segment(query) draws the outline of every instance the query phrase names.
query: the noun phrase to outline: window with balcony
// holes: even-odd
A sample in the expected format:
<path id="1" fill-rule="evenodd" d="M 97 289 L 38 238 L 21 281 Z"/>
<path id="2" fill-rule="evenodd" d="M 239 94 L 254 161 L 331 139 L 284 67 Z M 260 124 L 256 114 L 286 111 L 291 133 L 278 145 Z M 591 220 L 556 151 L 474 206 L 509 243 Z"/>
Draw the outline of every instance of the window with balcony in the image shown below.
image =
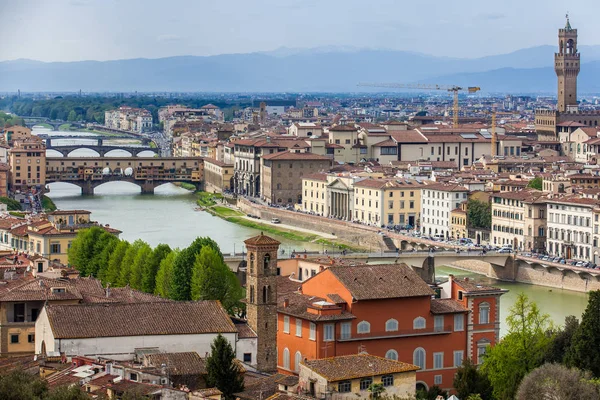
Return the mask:
<path id="1" fill-rule="evenodd" d="M 434 330 L 437 332 L 443 331 L 444 327 L 444 316 L 442 315 L 438 315 L 434 317 Z"/>
<path id="2" fill-rule="evenodd" d="M 341 339 L 349 339 L 351 336 L 351 326 L 352 326 L 350 322 L 345 322 L 341 323 L 341 336 L 340 334 Z"/>

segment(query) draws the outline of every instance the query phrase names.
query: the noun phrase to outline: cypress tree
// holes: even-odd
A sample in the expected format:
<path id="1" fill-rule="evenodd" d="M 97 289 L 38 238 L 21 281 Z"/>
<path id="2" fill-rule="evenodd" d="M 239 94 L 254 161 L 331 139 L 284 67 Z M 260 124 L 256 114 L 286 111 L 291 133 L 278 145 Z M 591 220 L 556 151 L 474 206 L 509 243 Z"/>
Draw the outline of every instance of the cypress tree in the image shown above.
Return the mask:
<path id="1" fill-rule="evenodd" d="M 215 339 L 211 345 L 211 353 L 206 360 L 207 380 L 208 387 L 217 387 L 223 394 L 224 399 L 231 400 L 235 398 L 234 393 L 240 392 L 244 390 L 243 377 L 239 370 L 238 364 L 234 363 L 235 355 L 232 347 L 225 337 L 219 334 Z"/>
<path id="2" fill-rule="evenodd" d="M 566 359 L 567 365 L 576 367 L 582 370 L 589 370 L 596 378 L 600 377 L 600 290 L 589 292 L 589 298 L 587 307 L 582 317 L 582 320 L 574 335 L 571 343 L 570 350 L 566 355 Z"/>

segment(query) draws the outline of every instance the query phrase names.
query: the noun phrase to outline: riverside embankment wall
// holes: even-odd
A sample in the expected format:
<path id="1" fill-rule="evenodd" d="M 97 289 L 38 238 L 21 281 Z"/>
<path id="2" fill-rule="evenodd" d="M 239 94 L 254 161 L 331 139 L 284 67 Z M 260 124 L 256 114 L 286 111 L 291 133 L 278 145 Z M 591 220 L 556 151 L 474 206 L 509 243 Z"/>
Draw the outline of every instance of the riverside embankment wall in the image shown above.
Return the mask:
<path id="1" fill-rule="evenodd" d="M 335 235 L 339 241 L 354 246 L 362 247 L 367 250 L 378 251 L 385 248 L 382 238 L 382 236 L 377 233 L 381 230 L 373 227 L 363 226 L 343 221 L 276 208 L 269 207 L 250 202 L 245 199 L 238 199 L 237 206 L 242 212 L 257 215 L 263 220 L 269 221 L 273 218 L 279 218 L 283 224 L 295 226 L 302 228 Z"/>
<path id="2" fill-rule="evenodd" d="M 484 275 L 494 279 L 509 280 L 513 280 L 517 282 L 554 288 L 563 289 L 581 292 L 586 292 L 594 290 L 600 290 L 600 282 L 598 278 L 585 271 L 579 274 L 568 269 L 561 271 L 556 268 L 544 268 L 540 266 L 533 267 L 525 262 L 516 260 L 515 264 L 515 275 L 514 279 L 506 279 L 499 273 L 499 269 L 491 267 L 489 263 L 475 260 L 465 260 L 456 262 L 451 265 L 460 269 Z"/>

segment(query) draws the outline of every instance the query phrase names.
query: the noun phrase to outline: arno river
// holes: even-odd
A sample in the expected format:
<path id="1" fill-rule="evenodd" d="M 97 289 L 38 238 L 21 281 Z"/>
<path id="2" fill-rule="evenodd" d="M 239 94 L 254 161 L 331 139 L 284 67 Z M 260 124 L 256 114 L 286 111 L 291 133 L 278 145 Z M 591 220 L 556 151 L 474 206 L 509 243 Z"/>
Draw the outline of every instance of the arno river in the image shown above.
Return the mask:
<path id="1" fill-rule="evenodd" d="M 233 224 L 201 211 L 195 211 L 195 196 L 186 190 L 172 185 L 164 185 L 156 189 L 154 195 L 139 195 L 140 189 L 135 185 L 124 182 L 112 182 L 96 188 L 94 196 L 81 196 L 79 187 L 68 184 L 51 184 L 49 195 L 60 209 L 83 209 L 91 211 L 93 219 L 123 231 L 121 237 L 131 241 L 141 239 L 154 246 L 160 243 L 166 243 L 173 247 L 185 247 L 198 236 L 210 236 L 218 243 L 224 253 L 241 252 L 244 239 L 259 233 L 260 231 Z M 542 311 L 549 314 L 555 323 L 563 325 L 565 316 L 574 315 L 580 318 L 587 304 L 587 294 L 524 284 L 501 282 L 452 268 L 438 267 L 435 273 L 438 279 L 447 277 L 449 273 L 459 276 L 466 276 L 510 290 L 501 299 L 501 317 L 503 322 L 518 293 L 524 292 L 539 305 Z M 322 245 L 292 241 L 279 238 L 287 256 L 291 250 L 323 250 Z M 96 154 L 87 150 L 77 150 L 72 156 L 93 156 Z M 502 323 L 502 334 L 506 334 L 507 326 Z M 114 156 L 123 156 L 117 151 L 113 151 Z"/>

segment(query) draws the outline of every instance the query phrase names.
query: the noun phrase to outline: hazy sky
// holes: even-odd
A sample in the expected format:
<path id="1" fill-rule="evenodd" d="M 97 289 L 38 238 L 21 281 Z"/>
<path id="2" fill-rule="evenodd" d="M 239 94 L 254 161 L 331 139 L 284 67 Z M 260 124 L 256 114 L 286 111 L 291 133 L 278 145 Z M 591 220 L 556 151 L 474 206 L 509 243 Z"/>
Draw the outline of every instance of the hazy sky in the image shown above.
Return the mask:
<path id="1" fill-rule="evenodd" d="M 205 55 L 267 51 L 282 47 L 348 46 L 408 50 L 443 56 L 474 57 L 503 53 L 543 44 L 555 44 L 557 28 L 564 26 L 566 12 L 570 11 L 572 25 L 579 30 L 580 44 L 600 44 L 597 19 L 600 14 L 600 0 L 563 1 L 551 0 L 449 0 L 211 0 L 0 0 L 0 60 L 26 58 L 46 61 L 103 60 L 145 57 L 154 58 L 178 55 Z M 571 3 L 567 11 L 565 3 Z"/>

